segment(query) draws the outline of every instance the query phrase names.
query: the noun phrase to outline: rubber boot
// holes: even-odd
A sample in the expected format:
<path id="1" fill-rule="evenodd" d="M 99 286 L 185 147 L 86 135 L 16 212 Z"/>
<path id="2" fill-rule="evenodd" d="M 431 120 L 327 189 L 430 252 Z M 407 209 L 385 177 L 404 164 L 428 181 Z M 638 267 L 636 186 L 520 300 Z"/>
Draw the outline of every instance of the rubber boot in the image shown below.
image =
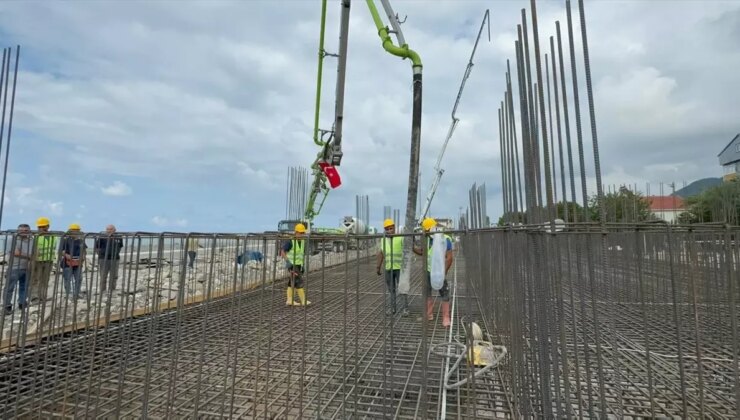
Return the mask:
<path id="1" fill-rule="evenodd" d="M 451 323 L 450 320 L 450 302 L 448 301 L 443 301 L 440 306 L 441 306 L 443 320 L 442 323 L 444 327 L 449 327 Z"/>
<path id="2" fill-rule="evenodd" d="M 430 297 L 431 298 L 427 298 L 426 307 L 427 320 L 432 321 L 434 320 L 433 308 L 434 310 L 434 299 Z"/>
<path id="3" fill-rule="evenodd" d="M 296 288 L 296 291 L 298 295 L 300 301 L 300 305 L 305 306 L 307 306 L 311 304 L 311 302 L 307 300 L 306 301 L 305 290 L 302 288 Z"/>
<path id="4" fill-rule="evenodd" d="M 293 287 L 287 287 L 286 292 L 286 304 L 287 306 L 291 306 L 294 305 L 293 294 Z"/>

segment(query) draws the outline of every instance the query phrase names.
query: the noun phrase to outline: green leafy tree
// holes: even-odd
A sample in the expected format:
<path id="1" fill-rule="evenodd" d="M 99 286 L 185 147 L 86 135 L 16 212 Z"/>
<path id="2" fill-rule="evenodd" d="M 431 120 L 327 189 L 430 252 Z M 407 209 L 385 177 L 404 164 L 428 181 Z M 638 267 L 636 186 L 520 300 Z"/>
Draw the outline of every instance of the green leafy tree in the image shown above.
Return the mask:
<path id="1" fill-rule="evenodd" d="M 687 210 L 678 217 L 680 223 L 702 223 L 717 222 L 728 223 L 734 225 L 738 225 L 740 221 L 740 182 L 733 180 L 709 189 L 698 195 L 687 198 L 686 203 Z"/>
<path id="2" fill-rule="evenodd" d="M 559 202 L 556 204 L 557 214 L 557 218 L 561 219 L 565 221 L 570 222 L 583 221 L 583 207 L 577 203 L 573 202 Z M 566 206 L 568 214 L 566 219 Z"/>
<path id="3" fill-rule="evenodd" d="M 504 214 L 500 217 L 497 222 L 497 226 L 506 226 L 506 219 L 514 223 L 518 223 L 527 224 L 527 217 L 526 212 L 512 212 Z"/>
<path id="4" fill-rule="evenodd" d="M 621 187 L 618 191 L 608 193 L 604 195 L 604 202 L 606 218 L 606 222 L 612 222 L 629 223 L 650 221 L 657 219 L 650 210 L 650 206 L 648 200 L 639 193 L 634 192 L 625 187 Z M 589 198 L 589 211 L 591 216 L 591 220 L 600 222 L 601 218 L 598 201 L 598 197 L 595 195 Z"/>

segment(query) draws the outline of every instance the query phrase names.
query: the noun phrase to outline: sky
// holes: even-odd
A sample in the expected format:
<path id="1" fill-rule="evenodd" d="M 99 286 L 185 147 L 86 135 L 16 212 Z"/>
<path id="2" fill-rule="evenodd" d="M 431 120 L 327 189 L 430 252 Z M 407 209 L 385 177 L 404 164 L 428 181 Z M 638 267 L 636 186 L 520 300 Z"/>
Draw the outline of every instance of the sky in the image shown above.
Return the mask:
<path id="1" fill-rule="evenodd" d="M 320 11 L 319 1 L 252 0 L 235 2 L 208 1 L 100 2 L 0 2 L 0 37 L 4 46 L 22 45 L 2 229 L 48 215 L 55 230 L 79 221 L 85 231 L 101 231 L 111 222 L 123 231 L 255 232 L 274 229 L 285 215 L 287 169 L 292 166 L 310 167 L 318 151 L 312 140 Z M 602 173 L 605 184 L 682 183 L 722 175 L 716 155 L 740 130 L 740 1 L 602 1 L 585 2 Z M 517 24 L 530 1 L 427 1 L 395 0 L 392 6 L 406 20 L 402 27 L 408 45 L 420 54 L 424 67 L 420 187 L 425 195 L 432 181 L 433 168 L 450 123 L 450 113 L 485 10 L 491 8 L 491 41 L 483 35 L 456 115 L 461 120 L 443 159 L 444 174 L 430 212 L 433 217 L 454 217 L 467 206 L 470 185 L 486 183 L 489 215 L 495 221 L 502 212 L 501 179 L 497 110 L 505 88 L 506 59 L 513 59 Z M 355 214 L 355 195 L 369 195 L 371 225 L 380 226 L 383 206 L 405 209 L 411 130 L 411 64 L 384 52 L 364 1 L 354 1 L 351 11 L 341 174 L 344 185 L 330 193 L 316 225 L 338 226 L 343 216 Z M 537 7 L 542 54 L 559 19 L 565 29 L 564 1 L 539 1 Z M 333 119 L 335 60 L 326 58 L 321 127 L 329 128 Z M 339 1 L 329 1 L 325 49 L 336 53 L 339 27 Z M 590 133 L 579 35 L 576 43 L 584 133 Z M 586 168 L 591 188 L 594 176 L 592 163 Z M 575 33 L 580 34 L 576 3 L 574 7 Z M 591 146 L 586 146 L 586 160 L 594 161 Z"/>

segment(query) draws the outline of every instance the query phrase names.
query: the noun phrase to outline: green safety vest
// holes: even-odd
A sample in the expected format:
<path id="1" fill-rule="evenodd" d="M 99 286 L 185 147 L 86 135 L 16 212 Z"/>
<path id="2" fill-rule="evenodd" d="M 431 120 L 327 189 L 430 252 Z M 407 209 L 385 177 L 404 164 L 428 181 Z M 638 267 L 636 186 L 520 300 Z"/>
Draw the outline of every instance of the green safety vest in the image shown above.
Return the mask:
<path id="1" fill-rule="evenodd" d="M 432 238 L 429 238 L 427 246 L 427 271 L 431 272 L 432 258 Z M 444 236 L 446 241 L 450 241 L 451 244 L 453 242 L 450 236 L 445 234 Z"/>
<path id="2" fill-rule="evenodd" d="M 294 266 L 303 266 L 304 260 L 304 240 L 291 240 L 292 247 L 288 254 L 290 255 L 289 259 Z"/>
<path id="3" fill-rule="evenodd" d="M 48 235 L 40 235 L 36 237 L 36 247 L 37 253 L 36 260 L 43 262 L 50 262 L 54 260 L 56 244 L 56 238 L 52 236 Z"/>
<path id="4" fill-rule="evenodd" d="M 382 249 L 384 256 L 386 270 L 400 270 L 402 265 L 403 253 L 403 237 L 399 237 L 387 238 L 383 238 Z"/>

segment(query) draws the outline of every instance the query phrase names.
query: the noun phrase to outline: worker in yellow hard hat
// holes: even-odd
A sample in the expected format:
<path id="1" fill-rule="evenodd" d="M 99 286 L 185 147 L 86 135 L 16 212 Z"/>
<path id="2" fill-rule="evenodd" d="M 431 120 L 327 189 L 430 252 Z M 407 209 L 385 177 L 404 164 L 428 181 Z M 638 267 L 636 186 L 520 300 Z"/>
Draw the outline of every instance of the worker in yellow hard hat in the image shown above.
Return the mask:
<path id="1" fill-rule="evenodd" d="M 403 242 L 404 240 L 402 236 L 392 236 L 396 233 L 394 220 L 386 219 L 383 224 L 384 230 L 381 247 L 377 255 L 377 274 L 382 275 L 381 267 L 385 261 L 385 280 L 389 298 L 386 307 L 386 315 L 396 314 L 396 296 L 403 256 Z M 406 309 L 404 315 L 408 313 Z"/>
<path id="2" fill-rule="evenodd" d="M 46 300 L 48 292 L 48 285 L 55 258 L 57 247 L 57 241 L 56 237 L 48 233 L 50 228 L 50 220 L 46 217 L 39 217 L 36 222 L 37 230 L 37 235 L 35 239 L 35 254 L 32 259 L 30 290 L 31 302 L 42 301 Z"/>
<path id="3" fill-rule="evenodd" d="M 430 234 L 427 240 L 427 292 L 426 313 L 427 319 L 431 321 L 434 319 L 433 314 L 433 307 L 434 301 L 432 295 L 433 290 L 431 284 L 432 247 L 432 238 Z M 450 326 L 450 315 L 449 286 L 447 280 L 445 279 L 442 287 L 439 291 L 439 295 L 441 300 L 441 307 L 444 327 Z M 445 265 L 445 276 L 453 263 L 452 244 L 452 238 L 444 234 L 446 242 Z M 425 233 L 430 233 L 437 226 L 437 222 L 432 218 L 425 218 L 422 223 L 422 227 Z M 418 247 L 414 247 L 414 252 L 418 255 L 423 255 L 422 249 Z"/>
<path id="4" fill-rule="evenodd" d="M 281 256 L 288 261 L 288 268 L 290 275 L 286 292 L 286 305 L 291 306 L 308 306 L 311 302 L 306 299 L 303 283 L 304 261 L 306 253 L 304 236 L 306 231 L 306 226 L 302 223 L 297 223 L 294 229 L 294 238 L 283 243 L 281 251 Z M 294 291 L 298 296 L 300 303 L 294 303 Z"/>
<path id="5" fill-rule="evenodd" d="M 79 299 L 81 290 L 82 278 L 82 266 L 84 262 L 87 247 L 79 223 L 73 223 L 69 225 L 67 233 L 63 238 L 60 244 L 60 250 L 62 257 L 60 263 L 64 283 L 65 295 L 74 299 Z"/>

